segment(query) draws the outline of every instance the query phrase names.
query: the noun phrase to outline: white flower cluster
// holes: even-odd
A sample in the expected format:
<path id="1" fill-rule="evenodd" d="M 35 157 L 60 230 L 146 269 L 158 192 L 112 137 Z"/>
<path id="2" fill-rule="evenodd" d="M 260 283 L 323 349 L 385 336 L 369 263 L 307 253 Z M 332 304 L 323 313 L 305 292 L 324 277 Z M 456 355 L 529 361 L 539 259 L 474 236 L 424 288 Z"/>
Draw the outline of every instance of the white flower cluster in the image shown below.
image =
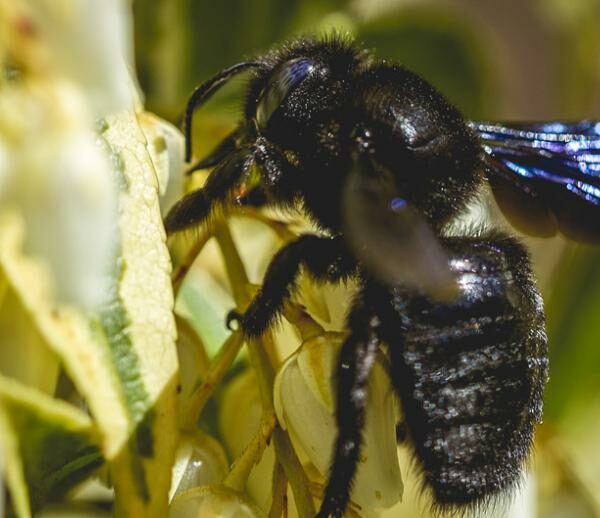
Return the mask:
<path id="1" fill-rule="evenodd" d="M 100 121 L 114 114 L 141 107 L 139 96 L 130 71 L 132 48 L 131 16 L 128 3 L 123 0 L 77 0 L 67 1 L 45 0 L 0 0 L 0 192 L 1 209 L 16 212 L 24 227 L 24 248 L 27 253 L 43 260 L 52 275 L 56 297 L 59 301 L 90 309 L 102 302 L 109 273 L 110 258 L 114 258 L 118 228 L 119 157 L 112 155 L 100 135 Z M 151 147 L 159 170 L 166 170 L 160 175 L 161 193 L 173 198 L 173 189 L 169 187 L 169 160 L 162 155 L 181 154 L 181 135 L 166 123 L 147 120 L 142 126 L 155 143 L 160 140 L 156 134 L 164 130 L 163 146 Z"/>

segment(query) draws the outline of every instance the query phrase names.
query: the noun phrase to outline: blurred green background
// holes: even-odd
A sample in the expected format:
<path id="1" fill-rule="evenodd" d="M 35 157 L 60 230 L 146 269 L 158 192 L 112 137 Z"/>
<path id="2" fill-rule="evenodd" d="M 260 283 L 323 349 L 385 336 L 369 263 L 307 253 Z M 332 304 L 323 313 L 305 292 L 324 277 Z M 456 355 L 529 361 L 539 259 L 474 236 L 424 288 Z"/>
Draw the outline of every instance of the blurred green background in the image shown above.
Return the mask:
<path id="1" fill-rule="evenodd" d="M 600 2 L 596 0 L 429 0 L 180 0 L 147 0 L 134 2 L 137 70 L 148 109 L 178 123 L 185 103 L 192 88 L 222 68 L 267 49 L 275 43 L 302 32 L 320 32 L 334 28 L 352 33 L 365 47 L 374 49 L 379 57 L 397 60 L 418 72 L 446 94 L 469 118 L 495 120 L 575 119 L 600 118 Z M 550 240 L 528 240 L 546 303 L 551 352 L 551 378 L 547 388 L 545 421 L 539 432 L 535 459 L 538 517 L 600 517 L 600 249 L 567 244 L 558 238 Z M 196 119 L 196 147 L 208 148 L 233 122 L 240 112 L 240 82 L 223 91 Z"/>

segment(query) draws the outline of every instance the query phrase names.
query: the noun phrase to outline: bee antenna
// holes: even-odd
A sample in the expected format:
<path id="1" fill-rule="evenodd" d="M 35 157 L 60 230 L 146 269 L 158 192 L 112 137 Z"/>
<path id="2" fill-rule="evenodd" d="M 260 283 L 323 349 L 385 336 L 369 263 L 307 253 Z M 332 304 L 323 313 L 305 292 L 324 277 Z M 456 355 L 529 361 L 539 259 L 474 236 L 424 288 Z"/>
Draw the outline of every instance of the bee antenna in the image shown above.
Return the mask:
<path id="1" fill-rule="evenodd" d="M 255 61 L 245 61 L 222 70 L 210 79 L 196 88 L 191 95 L 187 104 L 184 118 L 185 148 L 185 159 L 188 163 L 191 158 L 191 154 L 192 119 L 194 111 L 205 102 L 224 84 L 234 76 L 248 69 L 260 67 L 260 63 Z"/>

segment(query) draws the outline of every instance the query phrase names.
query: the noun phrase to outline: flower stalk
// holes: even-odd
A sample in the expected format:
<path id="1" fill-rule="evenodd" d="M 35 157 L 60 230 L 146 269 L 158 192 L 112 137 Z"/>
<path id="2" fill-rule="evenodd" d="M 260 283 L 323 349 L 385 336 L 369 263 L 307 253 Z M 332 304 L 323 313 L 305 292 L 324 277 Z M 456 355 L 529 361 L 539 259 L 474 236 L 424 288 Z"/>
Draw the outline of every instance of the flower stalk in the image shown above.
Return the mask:
<path id="1" fill-rule="evenodd" d="M 241 492 L 245 489 L 248 478 L 252 469 L 261 460 L 264 451 L 271 441 L 272 435 L 276 425 L 276 418 L 274 412 L 264 414 L 257 433 L 241 455 L 234 463 L 229 473 L 224 480 L 224 485 Z"/>
<path id="2" fill-rule="evenodd" d="M 207 402 L 215 389 L 229 369 L 239 352 L 243 344 L 242 336 L 240 332 L 234 332 L 223 344 L 214 358 L 203 381 L 185 402 L 183 411 L 180 416 L 180 425 L 183 430 L 193 430 L 197 428 L 198 420 Z"/>
<path id="3" fill-rule="evenodd" d="M 315 516 L 315 509 L 309 487 L 309 481 L 293 448 L 288 435 L 280 426 L 276 426 L 273 432 L 273 438 L 277 459 L 281 464 L 292 489 L 300 517 L 305 518 Z M 249 284 L 245 268 L 227 225 L 223 224 L 219 226 L 215 234 L 223 255 L 228 276 L 236 304 L 240 308 L 245 308 L 250 301 Z M 259 386 L 264 412 L 274 412 L 273 395 L 273 385 L 275 377 L 275 367 L 271 362 L 263 344 L 267 340 L 249 340 L 247 344 L 250 362 L 255 371 Z"/>
<path id="4" fill-rule="evenodd" d="M 269 513 L 269 518 L 279 518 L 282 516 L 287 516 L 286 512 L 287 506 L 287 489 L 288 481 L 285 475 L 285 472 L 281 464 L 277 462 L 274 466 L 272 485 L 272 504 Z"/>
<path id="5" fill-rule="evenodd" d="M 184 259 L 174 270 L 171 277 L 174 296 L 176 297 L 186 276 L 194 262 L 206 244 L 213 235 L 208 231 L 201 234 L 199 238 L 195 240 L 195 242 L 186 255 Z"/>

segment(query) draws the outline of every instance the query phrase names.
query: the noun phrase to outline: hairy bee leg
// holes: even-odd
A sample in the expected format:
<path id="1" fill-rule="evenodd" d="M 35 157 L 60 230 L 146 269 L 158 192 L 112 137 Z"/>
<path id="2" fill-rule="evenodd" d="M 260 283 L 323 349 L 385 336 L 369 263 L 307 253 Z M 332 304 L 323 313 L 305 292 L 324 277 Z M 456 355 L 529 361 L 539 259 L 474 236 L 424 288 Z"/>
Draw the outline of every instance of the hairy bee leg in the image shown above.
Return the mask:
<path id="1" fill-rule="evenodd" d="M 174 205 L 165 218 L 165 228 L 168 234 L 173 233 L 203 222 L 210 216 L 214 209 L 225 202 L 231 191 L 248 170 L 253 161 L 253 155 L 245 148 L 237 151 L 231 155 L 217 168 L 210 174 L 202 188 L 187 195 Z"/>
<path id="2" fill-rule="evenodd" d="M 342 517 L 350 499 L 351 486 L 358 466 L 359 455 L 362 444 L 362 432 L 365 420 L 365 410 L 368 398 L 368 381 L 380 343 L 377 332 L 380 321 L 366 307 L 362 295 L 355 304 L 347 320 L 347 326 L 350 331 L 350 335 L 343 344 L 338 359 L 336 378 L 337 395 L 336 418 L 338 433 L 328 480 L 318 518 L 335 517 Z"/>
<path id="3" fill-rule="evenodd" d="M 261 173 L 262 183 L 270 198 L 277 201 L 286 202 L 293 202 L 294 198 L 300 190 L 301 171 L 288 160 L 276 147 L 263 137 L 258 137 L 255 144 L 255 155 L 256 163 Z"/>
<path id="4" fill-rule="evenodd" d="M 294 241 L 286 245 L 275 255 L 270 264 L 265 275 L 262 287 L 247 309 L 244 315 L 239 318 L 244 334 L 250 338 L 259 336 L 265 332 L 279 315 L 286 299 L 294 292 L 299 271 L 302 265 L 316 280 L 323 281 L 338 282 L 354 273 L 356 269 L 356 264 L 354 260 L 348 253 L 341 237 L 321 237 L 309 234 L 304 234 Z"/>

